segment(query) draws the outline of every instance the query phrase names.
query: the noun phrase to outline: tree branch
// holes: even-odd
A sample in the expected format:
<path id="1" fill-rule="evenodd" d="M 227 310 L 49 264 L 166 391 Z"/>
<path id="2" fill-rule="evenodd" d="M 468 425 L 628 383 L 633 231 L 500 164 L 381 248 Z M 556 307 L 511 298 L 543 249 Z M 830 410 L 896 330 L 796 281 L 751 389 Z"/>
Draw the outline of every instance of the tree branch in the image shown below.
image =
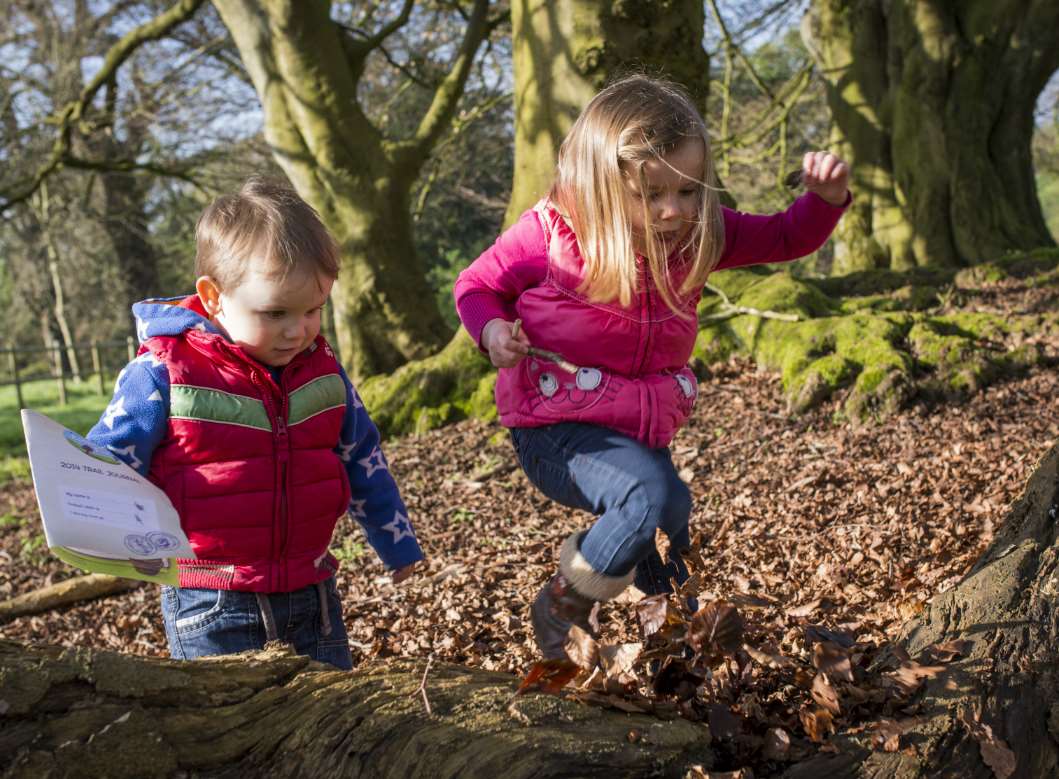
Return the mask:
<path id="1" fill-rule="evenodd" d="M 472 15 L 458 53 L 450 68 L 448 75 L 444 78 L 436 90 L 431 105 L 422 118 L 415 134 L 410 141 L 394 144 L 395 162 L 400 166 L 417 167 L 428 156 L 433 145 L 449 123 L 461 96 L 476 53 L 488 30 L 488 0 L 475 0 Z"/>
<path id="2" fill-rule="evenodd" d="M 13 193 L 0 202 L 0 215 L 13 206 L 29 198 L 46 178 L 62 166 L 70 148 L 70 136 L 73 128 L 81 119 L 99 91 L 114 75 L 118 69 L 142 44 L 164 37 L 172 29 L 192 16 L 206 0 L 179 0 L 169 10 L 129 32 L 109 49 L 102 66 L 90 83 L 83 88 L 77 100 L 70 102 L 54 116 L 53 121 L 59 126 L 59 132 L 46 159 L 42 162 L 35 173 L 12 188 Z"/>

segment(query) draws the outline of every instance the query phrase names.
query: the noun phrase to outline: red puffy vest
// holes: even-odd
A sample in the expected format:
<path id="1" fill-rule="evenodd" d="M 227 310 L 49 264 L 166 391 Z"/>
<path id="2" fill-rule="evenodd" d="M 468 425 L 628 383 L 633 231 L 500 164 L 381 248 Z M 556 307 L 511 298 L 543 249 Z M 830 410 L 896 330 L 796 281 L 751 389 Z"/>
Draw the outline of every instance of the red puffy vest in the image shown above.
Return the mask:
<path id="1" fill-rule="evenodd" d="M 145 341 L 144 348 L 163 361 L 168 369 L 171 391 L 168 433 L 153 453 L 149 478 L 169 495 L 198 559 L 179 561 L 180 586 L 263 592 L 288 592 L 328 578 L 337 568 L 337 560 L 327 551 L 337 519 L 347 511 L 351 489 L 341 460 L 335 452 L 346 408 L 346 389 L 333 353 L 322 336 L 284 368 L 278 386 L 268 370 L 218 334 L 189 330 L 179 336 L 158 336 Z"/>

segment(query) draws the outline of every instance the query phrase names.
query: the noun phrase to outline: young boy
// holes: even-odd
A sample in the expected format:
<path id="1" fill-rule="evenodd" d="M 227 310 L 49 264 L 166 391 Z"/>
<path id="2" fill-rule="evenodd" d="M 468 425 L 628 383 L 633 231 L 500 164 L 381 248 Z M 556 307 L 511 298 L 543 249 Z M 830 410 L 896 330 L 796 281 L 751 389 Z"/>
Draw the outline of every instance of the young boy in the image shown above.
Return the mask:
<path id="1" fill-rule="evenodd" d="M 179 562 L 180 588 L 162 587 L 162 609 L 171 655 L 180 659 L 255 649 L 276 638 L 292 643 L 298 652 L 347 670 L 352 663 L 334 576 L 339 562 L 327 551 L 337 519 L 347 511 L 360 521 L 368 540 L 399 583 L 423 556 L 398 491 L 379 446 L 379 434 L 327 342 L 319 335 L 322 309 L 340 268 L 337 246 L 315 213 L 289 186 L 252 177 L 237 194 L 217 198 L 201 215 L 196 230 L 196 294 L 189 297 L 146 301 L 133 306 L 141 352 L 119 375 L 112 401 L 89 435 L 168 493 L 198 558 Z"/>

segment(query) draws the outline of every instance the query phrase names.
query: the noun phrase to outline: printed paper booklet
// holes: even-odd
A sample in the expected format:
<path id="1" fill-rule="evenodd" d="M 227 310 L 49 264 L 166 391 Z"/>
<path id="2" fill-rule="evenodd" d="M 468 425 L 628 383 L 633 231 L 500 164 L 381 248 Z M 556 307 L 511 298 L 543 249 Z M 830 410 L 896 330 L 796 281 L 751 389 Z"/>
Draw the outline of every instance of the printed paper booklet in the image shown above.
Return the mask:
<path id="1" fill-rule="evenodd" d="M 68 563 L 85 570 L 177 586 L 178 576 L 176 558 L 195 558 L 188 540 L 181 528 L 178 514 L 164 492 L 111 453 L 42 414 L 22 409 L 22 418 L 34 484 L 48 545 L 56 556 Z"/>

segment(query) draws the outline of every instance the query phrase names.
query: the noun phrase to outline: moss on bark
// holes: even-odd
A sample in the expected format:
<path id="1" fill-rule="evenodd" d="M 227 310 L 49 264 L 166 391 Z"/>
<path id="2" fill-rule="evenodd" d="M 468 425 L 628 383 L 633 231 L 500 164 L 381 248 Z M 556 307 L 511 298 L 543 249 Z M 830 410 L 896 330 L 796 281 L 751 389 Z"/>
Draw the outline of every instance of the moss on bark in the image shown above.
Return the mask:
<path id="1" fill-rule="evenodd" d="M 843 415 L 858 420 L 893 412 L 914 396 L 949 398 L 967 396 L 993 381 L 1039 363 L 1043 355 L 1029 338 L 1040 329 L 1059 330 L 1059 316 L 1053 313 L 1002 316 L 988 312 L 951 310 L 953 305 L 975 300 L 983 285 L 1018 277 L 1026 286 L 1059 285 L 1059 251 L 1044 250 L 1016 255 L 970 270 L 914 269 L 904 273 L 883 269 L 822 280 L 796 279 L 784 271 L 765 274 L 745 270 L 719 273 L 710 282 L 726 292 L 734 305 L 799 316 L 799 321 L 791 322 L 743 314 L 719 321 L 708 318 L 724 311 L 724 303 L 714 295 L 703 300 L 699 313 L 703 322 L 694 351 L 694 363 L 700 367 L 738 353 L 750 357 L 761 365 L 780 372 L 792 412 L 803 411 L 844 390 Z"/>

